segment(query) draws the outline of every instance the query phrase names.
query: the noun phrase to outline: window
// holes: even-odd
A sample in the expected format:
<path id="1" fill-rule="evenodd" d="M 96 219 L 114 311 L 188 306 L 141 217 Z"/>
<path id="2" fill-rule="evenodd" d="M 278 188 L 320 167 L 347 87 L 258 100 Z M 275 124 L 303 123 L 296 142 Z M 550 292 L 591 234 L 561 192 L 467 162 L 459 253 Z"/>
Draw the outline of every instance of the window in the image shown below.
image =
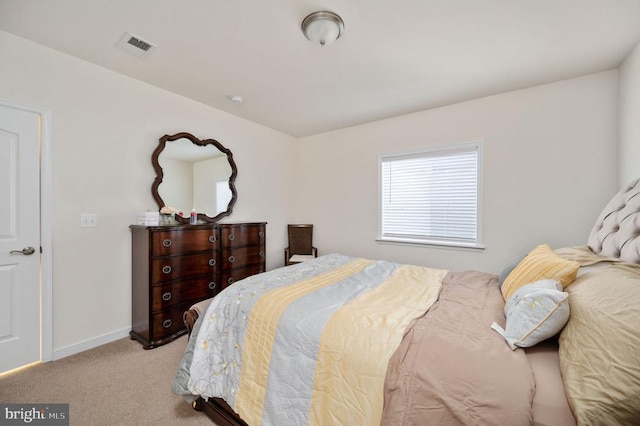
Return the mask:
<path id="1" fill-rule="evenodd" d="M 386 155 L 380 156 L 379 185 L 380 206 L 379 211 L 379 240 L 411 243 L 482 248 L 480 222 L 482 142 L 448 148 L 416 152 Z"/>
<path id="2" fill-rule="evenodd" d="M 216 207 L 217 213 L 225 212 L 232 197 L 232 193 L 229 187 L 229 182 L 225 180 L 216 181 Z"/>

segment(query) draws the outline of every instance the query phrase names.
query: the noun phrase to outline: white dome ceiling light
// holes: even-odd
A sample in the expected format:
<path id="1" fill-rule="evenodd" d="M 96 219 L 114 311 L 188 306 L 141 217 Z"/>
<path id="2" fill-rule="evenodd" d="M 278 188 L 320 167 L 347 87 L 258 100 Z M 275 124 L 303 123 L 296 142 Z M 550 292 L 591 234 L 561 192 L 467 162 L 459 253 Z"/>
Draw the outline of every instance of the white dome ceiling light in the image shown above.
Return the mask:
<path id="1" fill-rule="evenodd" d="M 344 23 L 341 17 L 333 12 L 325 11 L 318 11 L 310 14 L 302 20 L 301 28 L 306 38 L 323 46 L 329 45 L 338 39 L 342 34 L 344 30 Z"/>

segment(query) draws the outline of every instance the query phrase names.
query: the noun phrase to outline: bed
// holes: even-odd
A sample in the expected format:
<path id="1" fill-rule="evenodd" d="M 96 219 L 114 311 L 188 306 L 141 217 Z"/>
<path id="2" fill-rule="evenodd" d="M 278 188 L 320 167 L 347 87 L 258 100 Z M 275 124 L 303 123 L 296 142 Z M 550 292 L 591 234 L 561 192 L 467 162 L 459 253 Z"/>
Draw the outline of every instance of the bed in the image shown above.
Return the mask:
<path id="1" fill-rule="evenodd" d="M 202 302 L 184 314 L 190 336 L 172 390 L 192 403 L 196 409 L 205 411 L 217 425 L 420 425 L 435 424 L 584 425 L 638 424 L 640 418 L 640 184 L 637 180 L 621 190 L 604 209 L 584 246 L 553 249 L 542 243 L 508 264 L 499 276 L 477 271 L 452 271 L 332 254 L 247 278 L 232 285 L 211 300 Z"/>

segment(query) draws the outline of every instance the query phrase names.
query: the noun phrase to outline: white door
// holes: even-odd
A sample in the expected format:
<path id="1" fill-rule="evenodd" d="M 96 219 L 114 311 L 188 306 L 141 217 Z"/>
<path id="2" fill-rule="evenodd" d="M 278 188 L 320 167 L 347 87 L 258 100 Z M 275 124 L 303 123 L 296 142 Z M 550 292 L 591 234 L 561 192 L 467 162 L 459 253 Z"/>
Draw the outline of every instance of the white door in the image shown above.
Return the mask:
<path id="1" fill-rule="evenodd" d="M 0 104 L 0 372 L 8 370 L 41 360 L 41 344 L 40 327 L 41 323 L 40 238 L 40 159 L 41 117 L 39 113 Z"/>

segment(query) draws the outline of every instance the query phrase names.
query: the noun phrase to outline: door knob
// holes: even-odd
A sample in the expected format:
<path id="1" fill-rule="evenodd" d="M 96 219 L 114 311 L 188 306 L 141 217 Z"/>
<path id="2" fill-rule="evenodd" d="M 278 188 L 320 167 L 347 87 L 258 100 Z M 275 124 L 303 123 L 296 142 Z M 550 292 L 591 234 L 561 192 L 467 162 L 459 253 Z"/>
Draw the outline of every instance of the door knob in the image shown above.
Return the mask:
<path id="1" fill-rule="evenodd" d="M 35 253 L 35 249 L 32 247 L 27 247 L 20 250 L 14 250 L 10 251 L 10 254 L 15 254 L 13 253 L 27 255 L 31 255 Z"/>

